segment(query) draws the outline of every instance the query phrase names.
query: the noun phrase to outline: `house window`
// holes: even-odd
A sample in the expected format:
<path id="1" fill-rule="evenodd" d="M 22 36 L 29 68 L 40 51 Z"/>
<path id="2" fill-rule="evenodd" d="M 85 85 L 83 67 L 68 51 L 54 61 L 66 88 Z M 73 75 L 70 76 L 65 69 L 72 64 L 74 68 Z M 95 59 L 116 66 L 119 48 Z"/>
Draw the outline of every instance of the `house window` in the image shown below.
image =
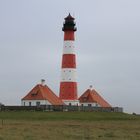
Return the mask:
<path id="1" fill-rule="evenodd" d="M 36 96 L 38 94 L 38 90 L 36 93 L 32 93 L 31 96 Z"/>
<path id="2" fill-rule="evenodd" d="M 86 102 L 88 100 L 87 97 L 83 97 L 83 101 Z"/>
<path id="3" fill-rule="evenodd" d="M 69 106 L 71 106 L 71 103 L 69 103 Z"/>
<path id="4" fill-rule="evenodd" d="M 23 103 L 24 105 L 25 107 L 25 102 Z"/>
<path id="5" fill-rule="evenodd" d="M 40 106 L 40 102 L 36 102 L 36 106 Z"/>
<path id="6" fill-rule="evenodd" d="M 96 107 L 98 107 L 98 104 L 96 102 Z"/>
<path id="7" fill-rule="evenodd" d="M 31 102 L 29 102 L 29 106 L 31 106 Z"/>
<path id="8" fill-rule="evenodd" d="M 89 107 L 91 107 L 91 104 L 88 104 Z"/>

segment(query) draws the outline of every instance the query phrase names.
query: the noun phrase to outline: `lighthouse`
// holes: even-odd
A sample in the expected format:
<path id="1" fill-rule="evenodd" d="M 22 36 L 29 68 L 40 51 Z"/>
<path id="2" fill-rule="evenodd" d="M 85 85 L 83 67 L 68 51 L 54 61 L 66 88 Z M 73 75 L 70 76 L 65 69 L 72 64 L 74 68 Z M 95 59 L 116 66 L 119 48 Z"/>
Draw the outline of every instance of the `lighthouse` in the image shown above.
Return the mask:
<path id="1" fill-rule="evenodd" d="M 74 41 L 75 43 L 75 37 L 74 32 L 78 29 L 75 26 L 74 18 L 69 14 L 65 19 L 63 26 L 62 31 L 64 31 L 64 36 L 63 51 L 62 60 L 61 73 L 60 90 L 59 96 L 63 101 L 66 105 L 79 105 L 79 103 L 77 95 L 77 89 L 76 72 L 76 59 L 75 50 L 75 46 Z"/>

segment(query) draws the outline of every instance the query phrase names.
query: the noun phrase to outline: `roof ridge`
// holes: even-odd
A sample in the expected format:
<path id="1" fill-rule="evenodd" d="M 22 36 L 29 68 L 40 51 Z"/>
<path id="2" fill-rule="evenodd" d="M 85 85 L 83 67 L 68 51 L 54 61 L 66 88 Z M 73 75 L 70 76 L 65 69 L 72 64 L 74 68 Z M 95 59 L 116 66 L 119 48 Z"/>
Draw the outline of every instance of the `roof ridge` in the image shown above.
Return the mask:
<path id="1" fill-rule="evenodd" d="M 41 92 L 41 94 L 43 98 L 47 98 L 44 96 L 44 91 L 43 93 L 42 88 L 41 86 L 43 86 L 39 84 L 39 88 Z"/>
<path id="2" fill-rule="evenodd" d="M 98 93 L 95 89 L 93 90 L 95 95 L 102 99 L 104 102 L 105 103 L 109 105 L 110 107 L 111 105 Z"/>
<path id="3" fill-rule="evenodd" d="M 47 89 L 49 93 L 48 92 L 49 96 L 53 96 L 53 98 L 51 98 L 47 97 L 47 99 L 50 103 L 54 104 L 52 103 L 57 101 L 56 100 L 62 103 L 63 103 L 55 93 L 46 85 L 43 87 Z"/>

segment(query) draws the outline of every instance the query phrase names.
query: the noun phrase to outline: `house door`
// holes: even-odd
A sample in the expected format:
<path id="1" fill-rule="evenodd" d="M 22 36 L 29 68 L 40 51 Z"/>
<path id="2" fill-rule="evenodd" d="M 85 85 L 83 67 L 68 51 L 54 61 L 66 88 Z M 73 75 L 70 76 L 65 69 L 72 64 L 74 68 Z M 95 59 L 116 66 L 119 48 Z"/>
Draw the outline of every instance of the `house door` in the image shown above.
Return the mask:
<path id="1" fill-rule="evenodd" d="M 40 102 L 36 102 L 36 106 L 40 106 Z"/>

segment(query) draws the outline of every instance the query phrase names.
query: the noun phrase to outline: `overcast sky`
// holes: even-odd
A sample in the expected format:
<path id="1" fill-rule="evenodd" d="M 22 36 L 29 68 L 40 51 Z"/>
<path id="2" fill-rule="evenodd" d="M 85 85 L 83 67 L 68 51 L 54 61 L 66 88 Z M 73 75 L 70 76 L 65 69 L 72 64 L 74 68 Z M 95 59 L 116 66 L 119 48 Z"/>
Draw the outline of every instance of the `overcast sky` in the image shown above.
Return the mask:
<path id="1" fill-rule="evenodd" d="M 46 79 L 46 84 L 58 95 L 59 89 L 61 65 L 61 61 L 63 46 L 63 34 L 62 29 L 64 18 L 68 15 L 69 11 L 76 19 L 76 24 L 77 28 L 75 45 L 76 49 L 77 61 L 78 94 L 79 96 L 91 85 L 113 106 L 119 106 L 123 107 L 125 112 L 133 113 L 132 112 L 140 113 L 140 0 L 88 0 L 84 1 L 80 0 L 50 0 L 0 0 L 0 102 L 9 105 L 20 105 L 21 98 L 27 94 L 34 86 L 40 82 L 40 79 Z"/>

